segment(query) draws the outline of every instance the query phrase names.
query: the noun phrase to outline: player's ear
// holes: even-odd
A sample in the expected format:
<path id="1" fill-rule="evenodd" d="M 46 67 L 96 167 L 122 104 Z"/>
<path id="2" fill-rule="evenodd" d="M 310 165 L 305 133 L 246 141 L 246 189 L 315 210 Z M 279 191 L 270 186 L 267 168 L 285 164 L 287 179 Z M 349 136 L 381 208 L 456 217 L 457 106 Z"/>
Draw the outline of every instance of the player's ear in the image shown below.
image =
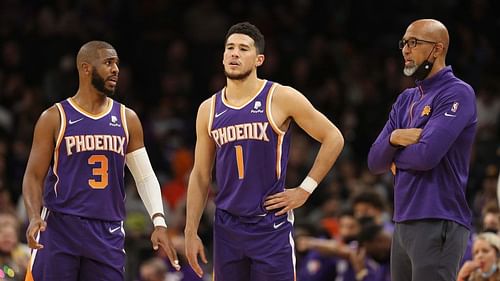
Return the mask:
<path id="1" fill-rule="evenodd" d="M 256 67 L 258 67 L 262 65 L 265 59 L 265 56 L 262 54 L 258 54 L 260 55 L 257 55 L 256 63 Z"/>
<path id="2" fill-rule="evenodd" d="M 86 62 L 82 62 L 81 64 L 81 68 L 83 72 L 85 75 L 89 75 L 91 72 L 91 65 Z"/>

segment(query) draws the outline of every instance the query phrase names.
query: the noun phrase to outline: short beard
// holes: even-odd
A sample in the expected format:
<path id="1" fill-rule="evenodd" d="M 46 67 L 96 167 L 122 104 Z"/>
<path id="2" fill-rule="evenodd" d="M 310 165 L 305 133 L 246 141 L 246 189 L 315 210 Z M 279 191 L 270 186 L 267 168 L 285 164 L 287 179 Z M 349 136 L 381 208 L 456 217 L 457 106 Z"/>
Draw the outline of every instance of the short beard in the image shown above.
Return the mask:
<path id="1" fill-rule="evenodd" d="M 410 65 L 412 66 L 405 66 L 403 72 L 405 76 L 410 77 L 415 73 L 419 66 L 415 64 Z"/>
<path id="2" fill-rule="evenodd" d="M 228 73 L 225 69 L 224 72 L 226 77 L 231 80 L 240 80 L 238 81 L 244 80 L 249 77 L 249 76 L 252 72 L 252 69 L 251 69 L 247 71 L 239 74 L 232 74 Z"/>
<path id="3" fill-rule="evenodd" d="M 430 62 L 427 60 L 418 65 L 414 65 L 410 67 L 404 67 L 404 71 L 403 71 L 406 76 L 414 78 L 417 80 L 421 81 L 427 78 L 433 67 L 433 62 Z"/>
<path id="4" fill-rule="evenodd" d="M 114 90 L 110 90 L 105 87 L 105 80 L 98 74 L 97 73 L 96 69 L 94 68 L 92 72 L 92 76 L 91 83 L 95 88 L 95 89 L 104 94 L 107 96 L 111 96 L 114 94 Z"/>

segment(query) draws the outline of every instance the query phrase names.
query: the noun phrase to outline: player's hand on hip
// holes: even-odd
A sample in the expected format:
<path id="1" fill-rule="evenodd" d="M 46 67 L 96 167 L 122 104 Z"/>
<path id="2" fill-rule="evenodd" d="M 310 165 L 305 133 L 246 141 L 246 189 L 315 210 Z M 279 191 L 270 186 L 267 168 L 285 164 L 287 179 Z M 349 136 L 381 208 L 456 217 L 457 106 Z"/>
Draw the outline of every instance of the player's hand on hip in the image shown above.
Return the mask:
<path id="1" fill-rule="evenodd" d="M 167 255 L 172 266 L 178 271 L 180 270 L 179 262 L 176 251 L 168 235 L 167 228 L 160 226 L 156 226 L 151 236 L 151 241 L 153 245 L 153 250 L 158 250 L 159 246 L 161 246 Z"/>
<path id="2" fill-rule="evenodd" d="M 33 249 L 42 249 L 44 246 L 36 241 L 36 236 L 40 230 L 42 232 L 46 230 L 47 224 L 41 217 L 37 217 L 32 219 L 31 219 L 28 227 L 26 232 L 26 236 L 28 244 L 29 247 Z"/>
<path id="3" fill-rule="evenodd" d="M 203 274 L 203 271 L 198 262 L 198 255 L 199 255 L 203 263 L 207 264 L 208 262 L 205 253 L 203 244 L 201 240 L 198 235 L 186 235 L 185 240 L 186 255 L 189 263 L 192 268 L 198 277 L 202 278 Z"/>
<path id="4" fill-rule="evenodd" d="M 298 188 L 285 189 L 285 191 L 281 192 L 271 195 L 266 198 L 264 203 L 264 207 L 269 211 L 277 209 L 282 209 L 276 212 L 276 216 L 283 215 L 289 211 L 299 207 L 303 205 L 306 201 L 310 195 L 310 193 L 301 188 L 297 187 Z"/>

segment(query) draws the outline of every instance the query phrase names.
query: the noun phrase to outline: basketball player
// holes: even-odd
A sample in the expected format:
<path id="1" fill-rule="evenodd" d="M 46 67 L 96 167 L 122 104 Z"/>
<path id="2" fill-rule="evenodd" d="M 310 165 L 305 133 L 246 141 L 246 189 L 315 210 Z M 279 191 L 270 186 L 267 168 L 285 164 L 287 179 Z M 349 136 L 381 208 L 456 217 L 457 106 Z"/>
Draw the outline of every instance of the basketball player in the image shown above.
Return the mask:
<path id="1" fill-rule="evenodd" d="M 123 222 L 125 215 L 124 167 L 126 163 L 135 179 L 139 193 L 155 226 L 151 239 L 154 249 L 163 248 L 174 266 L 178 267 L 176 253 L 167 234 L 158 180 L 153 171 L 144 146 L 142 126 L 135 112 L 110 98 L 116 87 L 119 72 L 117 51 L 109 44 L 101 41 L 92 41 L 83 45 L 78 53 L 76 62 L 79 75 L 79 89 L 74 96 L 54 105 L 42 113 L 35 127 L 33 143 L 23 183 L 23 194 L 30 221 L 26 236 L 29 246 L 34 249 L 26 280 L 69 280 L 123 280 L 125 259 Z"/>
<path id="2" fill-rule="evenodd" d="M 227 82 L 226 87 L 201 104 L 199 108 L 196 125 L 197 138 L 194 167 L 190 177 L 187 198 L 187 220 L 185 230 L 187 259 L 194 270 L 201 277 L 203 272 L 198 262 L 198 256 L 207 263 L 203 245 L 197 233 L 199 222 L 207 198 L 214 160 L 216 167 L 216 181 L 219 189 L 215 201 L 217 207 L 214 225 L 214 276 L 216 281 L 237 280 L 253 280 L 266 281 L 295 280 L 295 261 L 292 236 L 293 209 L 302 206 L 333 165 L 343 146 L 343 138 L 339 130 L 300 93 L 293 88 L 257 78 L 257 68 L 264 63 L 264 37 L 254 25 L 244 22 L 232 26 L 227 33 L 223 61 Z M 302 184 L 298 188 L 284 189 L 290 139 L 289 127 L 293 120 L 309 135 L 321 143 L 321 147 L 311 170 Z"/>

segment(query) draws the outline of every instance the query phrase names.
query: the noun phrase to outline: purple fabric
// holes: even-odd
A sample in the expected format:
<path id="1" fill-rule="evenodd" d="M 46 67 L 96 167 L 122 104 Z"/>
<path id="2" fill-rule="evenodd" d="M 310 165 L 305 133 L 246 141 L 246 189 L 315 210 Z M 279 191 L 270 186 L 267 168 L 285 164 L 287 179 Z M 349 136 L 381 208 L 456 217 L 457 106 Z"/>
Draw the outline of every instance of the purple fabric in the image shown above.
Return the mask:
<path id="1" fill-rule="evenodd" d="M 264 200 L 267 196 L 284 190 L 290 140 L 289 131 L 282 138 L 273 129 L 267 113 L 268 107 L 266 103 L 273 82 L 266 81 L 265 86 L 252 100 L 240 108 L 236 108 L 227 104 L 224 100 L 223 90 L 215 95 L 216 99 L 211 130 L 211 136 L 216 143 L 216 179 L 219 190 L 215 200 L 217 207 L 239 216 L 257 216 L 267 213 L 262 205 Z M 240 159 L 240 166 L 237 164 Z M 278 163 L 282 164 L 277 168 Z M 278 178 L 278 169 L 280 174 Z"/>
<path id="2" fill-rule="evenodd" d="M 297 270 L 297 281 L 323 281 L 334 280 L 337 275 L 336 270 L 337 258 L 322 255 L 318 252 L 314 251 L 309 251 L 303 258 L 300 263 Z"/>
<path id="3" fill-rule="evenodd" d="M 40 243 L 45 247 L 32 255 L 33 261 L 32 274 L 35 281 L 51 281 L 104 280 L 115 281 L 124 279 L 124 264 L 125 260 L 124 243 L 124 234 L 121 222 L 112 222 L 90 219 L 53 212 L 49 212 L 46 231 L 40 233 Z"/>
<path id="4" fill-rule="evenodd" d="M 217 209 L 214 224 L 214 281 L 230 281 L 234 280 L 245 281 L 257 280 L 262 281 L 287 281 L 294 280 L 295 271 L 294 266 L 294 254 L 293 241 L 291 237 L 293 226 L 291 222 L 287 220 L 287 215 L 277 217 L 273 214 L 262 217 L 257 221 L 249 221 L 245 218 L 234 216 L 223 210 Z"/>
<path id="5" fill-rule="evenodd" d="M 110 112 L 98 118 L 83 113 L 71 105 L 67 99 L 60 103 L 65 113 L 64 125 L 65 131 L 60 145 L 56 150 L 57 157 L 56 167 L 51 166 L 45 182 L 44 193 L 44 205 L 50 210 L 73 215 L 111 221 L 122 221 L 125 216 L 124 199 L 125 201 L 124 180 L 125 155 L 127 148 L 127 140 L 123 121 L 121 117 L 120 104 L 114 101 Z"/>
<path id="6" fill-rule="evenodd" d="M 477 121 L 475 95 L 473 89 L 467 84 L 454 76 L 452 69 L 448 66 L 430 78 L 417 83 L 417 87 L 408 89 L 401 93 L 392 108 L 388 121 L 371 148 L 368 157 L 368 165 L 371 171 L 377 174 L 387 172 L 394 161 L 397 167 L 394 191 L 394 220 L 398 222 L 431 218 L 451 220 L 471 229 L 471 213 L 466 200 L 465 193 L 469 170 L 471 150 L 475 134 Z M 422 128 L 421 138 L 418 143 L 402 148 L 393 147 L 389 141 L 392 131 L 403 128 Z"/>

